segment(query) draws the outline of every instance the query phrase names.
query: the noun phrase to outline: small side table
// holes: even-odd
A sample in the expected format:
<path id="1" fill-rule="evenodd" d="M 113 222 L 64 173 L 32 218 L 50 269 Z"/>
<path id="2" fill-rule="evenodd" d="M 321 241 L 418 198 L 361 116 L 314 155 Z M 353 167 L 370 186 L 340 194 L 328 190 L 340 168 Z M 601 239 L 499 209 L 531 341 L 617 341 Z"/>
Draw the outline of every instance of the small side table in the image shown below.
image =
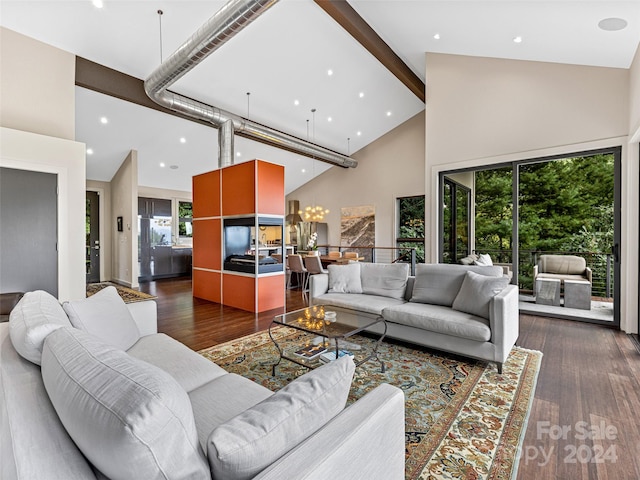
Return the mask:
<path id="1" fill-rule="evenodd" d="M 556 306 L 560 306 L 560 300 L 561 280 L 549 278 L 540 278 L 536 280 L 536 304 Z"/>
<path id="2" fill-rule="evenodd" d="M 591 283 L 587 280 L 564 280 L 564 295 L 565 299 L 564 306 L 567 308 L 571 308 L 587 310 L 591 310 Z"/>

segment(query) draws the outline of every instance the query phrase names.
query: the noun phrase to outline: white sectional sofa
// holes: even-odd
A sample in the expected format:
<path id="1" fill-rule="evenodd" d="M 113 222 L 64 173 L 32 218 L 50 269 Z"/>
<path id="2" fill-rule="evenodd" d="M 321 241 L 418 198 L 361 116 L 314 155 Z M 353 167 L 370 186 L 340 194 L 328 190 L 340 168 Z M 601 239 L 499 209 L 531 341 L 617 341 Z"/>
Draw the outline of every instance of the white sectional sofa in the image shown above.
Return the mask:
<path id="1" fill-rule="evenodd" d="M 384 384 L 344 409 L 354 369 L 353 361 L 345 357 L 304 375 L 275 393 L 241 376 L 231 374 L 166 335 L 157 333 L 155 302 L 124 304 L 114 291 L 105 290 L 91 297 L 62 306 L 46 292 L 28 292 L 12 312 L 9 322 L 0 324 L 0 476 L 3 480 L 146 479 L 268 479 L 297 478 L 314 479 L 339 478 L 404 479 L 404 398 L 400 389 Z"/>
<path id="2" fill-rule="evenodd" d="M 309 294 L 310 304 L 335 306 L 382 316 L 386 320 L 388 337 L 469 357 L 496 362 L 499 373 L 519 334 L 518 287 L 509 283 L 509 276 L 504 276 L 502 267 L 440 264 L 420 264 L 416 266 L 416 277 L 409 276 L 408 264 L 394 264 L 352 263 L 348 265 L 329 265 L 329 274 L 318 274 L 311 277 Z M 375 326 L 376 333 L 381 333 L 383 326 Z"/>

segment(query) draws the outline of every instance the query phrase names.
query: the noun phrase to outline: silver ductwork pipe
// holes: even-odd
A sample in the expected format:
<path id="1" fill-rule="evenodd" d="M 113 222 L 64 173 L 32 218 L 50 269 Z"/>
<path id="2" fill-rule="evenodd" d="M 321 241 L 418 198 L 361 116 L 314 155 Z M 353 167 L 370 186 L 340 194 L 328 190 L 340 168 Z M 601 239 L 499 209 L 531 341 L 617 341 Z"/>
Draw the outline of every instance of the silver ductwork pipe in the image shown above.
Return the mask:
<path id="1" fill-rule="evenodd" d="M 234 126 L 233 122 L 230 118 L 220 126 L 218 130 L 219 162 L 219 168 L 225 167 L 234 164 Z"/>
<path id="2" fill-rule="evenodd" d="M 232 121 L 235 132 L 241 132 L 247 136 L 279 148 L 285 149 L 342 167 L 357 167 L 357 162 L 349 157 L 293 136 L 254 122 L 216 107 L 186 97 L 167 90 L 170 86 L 277 2 L 279 0 L 231 0 L 212 17 L 150 75 L 145 81 L 145 91 L 152 100 L 162 106 L 194 118 L 208 122 L 220 129 L 225 122 Z M 233 151 L 223 153 L 233 164 Z M 221 156 L 220 163 L 224 162 Z"/>

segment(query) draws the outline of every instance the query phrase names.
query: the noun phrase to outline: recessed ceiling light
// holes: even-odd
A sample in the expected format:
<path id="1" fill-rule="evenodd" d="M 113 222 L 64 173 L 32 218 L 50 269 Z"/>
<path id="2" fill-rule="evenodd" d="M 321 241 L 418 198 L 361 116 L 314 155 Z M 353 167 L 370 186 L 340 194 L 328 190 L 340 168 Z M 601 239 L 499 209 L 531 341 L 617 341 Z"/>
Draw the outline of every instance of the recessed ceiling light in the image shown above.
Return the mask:
<path id="1" fill-rule="evenodd" d="M 601 20 L 598 24 L 598 27 L 605 31 L 619 31 L 625 29 L 628 25 L 627 21 L 621 18 L 612 17 Z"/>
<path id="2" fill-rule="evenodd" d="M 241 152 L 237 152 L 236 155 L 237 157 L 241 157 L 242 156 Z"/>
<path id="3" fill-rule="evenodd" d="M 364 92 L 360 92 L 359 94 L 359 98 L 363 98 L 364 96 Z"/>
<path id="4" fill-rule="evenodd" d="M 104 116 L 100 118 L 100 122 L 103 124 L 107 124 L 108 123 L 108 119 Z"/>
<path id="5" fill-rule="evenodd" d="M 517 36 L 513 38 L 513 42 L 516 43 L 521 43 L 523 40 L 521 36 Z"/>
<path id="6" fill-rule="evenodd" d="M 302 173 L 306 173 L 306 169 L 303 168 L 301 171 Z"/>
<path id="7" fill-rule="evenodd" d="M 327 72 L 328 76 L 332 76 L 333 74 L 333 70 L 331 69 L 330 68 Z"/>
<path id="8" fill-rule="evenodd" d="M 100 9 L 103 8 L 104 5 L 102 0 L 92 0 L 92 2 L 93 6 Z"/>
<path id="9" fill-rule="evenodd" d="M 327 120 L 328 122 L 332 122 L 332 117 L 328 117 Z"/>
<path id="10" fill-rule="evenodd" d="M 441 37 L 439 33 L 435 33 L 437 34 L 434 34 L 433 38 L 437 40 L 439 40 Z"/>
<path id="11" fill-rule="evenodd" d="M 294 100 L 294 105 L 297 106 L 300 104 L 299 100 L 295 99 L 297 100 Z"/>
<path id="12" fill-rule="evenodd" d="M 386 117 L 387 115 L 388 117 L 392 115 L 392 112 L 391 111 L 387 111 L 386 113 Z"/>
<path id="13" fill-rule="evenodd" d="M 181 137 L 180 139 L 180 143 L 184 143 L 182 144 L 186 143 L 186 139 L 185 137 Z"/>
<path id="14" fill-rule="evenodd" d="M 86 151 L 87 155 L 92 155 L 94 153 L 93 149 L 89 148 L 88 147 Z"/>
<path id="15" fill-rule="evenodd" d="M 162 162 L 158 165 L 162 168 L 166 167 L 165 166 L 165 163 L 163 162 Z"/>
<path id="16" fill-rule="evenodd" d="M 362 132 L 360 131 L 358 131 L 357 134 L 357 136 L 361 136 Z"/>

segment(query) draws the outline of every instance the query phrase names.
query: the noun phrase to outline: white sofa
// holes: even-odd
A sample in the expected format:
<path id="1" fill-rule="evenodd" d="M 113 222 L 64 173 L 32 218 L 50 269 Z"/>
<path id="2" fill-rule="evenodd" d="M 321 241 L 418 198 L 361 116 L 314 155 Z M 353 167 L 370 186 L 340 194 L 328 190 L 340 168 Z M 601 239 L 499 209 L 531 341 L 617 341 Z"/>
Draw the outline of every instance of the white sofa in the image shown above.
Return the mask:
<path id="1" fill-rule="evenodd" d="M 344 408 L 354 369 L 353 360 L 338 360 L 304 375 L 275 393 L 241 376 L 231 374 L 166 335 L 157 333 L 155 301 L 119 305 L 110 293 L 100 293 L 81 301 L 61 305 L 46 292 L 28 292 L 13 311 L 9 322 L 0 324 L 0 477 L 4 480 L 155 478 L 224 479 L 341 478 L 404 479 L 404 396 L 398 388 L 383 384 L 348 407 Z"/>
<path id="2" fill-rule="evenodd" d="M 469 357 L 496 362 L 499 373 L 519 334 L 518 287 L 509 283 L 509 276 L 504 276 L 502 267 L 441 264 L 420 264 L 416 266 L 416 277 L 409 276 L 407 264 L 387 264 L 357 263 L 339 266 L 329 265 L 329 274 L 319 274 L 311 276 L 309 296 L 311 305 L 330 305 L 380 315 L 386 320 L 388 337 Z M 377 325 L 372 330 L 381 333 L 384 327 Z"/>

